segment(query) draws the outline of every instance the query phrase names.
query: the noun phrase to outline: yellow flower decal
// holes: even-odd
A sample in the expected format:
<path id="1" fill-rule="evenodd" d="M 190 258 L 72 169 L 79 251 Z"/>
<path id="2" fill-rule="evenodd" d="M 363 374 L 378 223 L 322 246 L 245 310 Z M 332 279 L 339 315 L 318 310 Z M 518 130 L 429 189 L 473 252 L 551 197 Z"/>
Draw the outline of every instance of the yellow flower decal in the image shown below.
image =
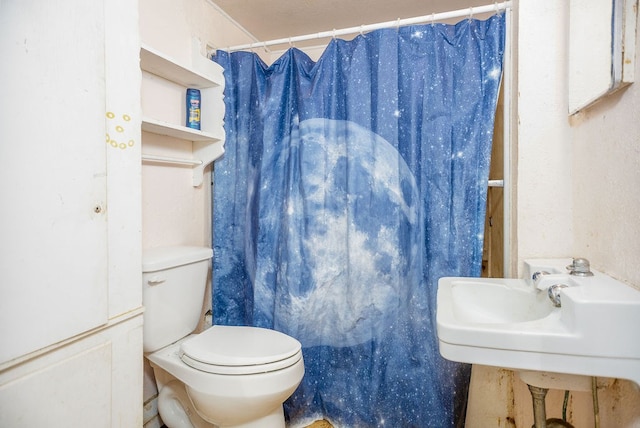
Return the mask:
<path id="1" fill-rule="evenodd" d="M 128 124 L 131 120 L 131 116 L 127 114 L 124 114 L 119 117 L 113 112 L 110 111 L 106 113 L 107 123 L 107 130 L 112 132 L 106 132 L 106 143 L 115 148 L 119 148 L 122 150 L 135 145 L 135 140 L 131 138 L 127 140 Z"/>

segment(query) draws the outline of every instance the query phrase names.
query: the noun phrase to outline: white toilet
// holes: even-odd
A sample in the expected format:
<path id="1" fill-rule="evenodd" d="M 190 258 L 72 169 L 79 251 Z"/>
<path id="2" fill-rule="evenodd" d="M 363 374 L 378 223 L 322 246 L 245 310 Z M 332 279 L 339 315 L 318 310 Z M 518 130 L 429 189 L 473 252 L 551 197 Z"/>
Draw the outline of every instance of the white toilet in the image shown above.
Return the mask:
<path id="1" fill-rule="evenodd" d="M 170 428 L 196 427 L 273 428 L 285 428 L 282 404 L 297 388 L 305 372 L 300 342 L 278 331 L 253 327 L 214 326 L 199 334 L 192 334 L 198 323 L 203 304 L 211 249 L 185 246 L 146 250 L 143 257 L 144 351 L 153 368 L 159 392 L 158 407 L 164 423 Z"/>

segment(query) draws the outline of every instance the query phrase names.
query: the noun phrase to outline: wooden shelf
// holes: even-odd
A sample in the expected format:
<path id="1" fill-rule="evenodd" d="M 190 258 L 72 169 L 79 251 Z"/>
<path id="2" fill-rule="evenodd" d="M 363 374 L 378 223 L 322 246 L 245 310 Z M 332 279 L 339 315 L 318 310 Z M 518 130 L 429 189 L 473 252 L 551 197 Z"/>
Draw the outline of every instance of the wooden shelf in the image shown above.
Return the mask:
<path id="1" fill-rule="evenodd" d="M 182 65 L 170 58 L 148 46 L 142 44 L 140 51 L 140 59 L 141 69 L 158 76 L 186 87 L 202 89 L 220 85 L 223 83 L 222 68 L 215 63 L 211 62 L 209 70 L 195 70 L 190 67 Z"/>
<path id="2" fill-rule="evenodd" d="M 217 136 L 212 133 L 202 131 L 157 120 L 146 117 L 142 117 L 142 129 L 143 131 L 189 141 L 209 141 L 213 142 L 221 140 L 223 137 L 219 135 Z"/>
<path id="3" fill-rule="evenodd" d="M 224 154 L 224 130 L 223 126 L 224 106 L 223 98 L 224 78 L 222 67 L 199 53 L 199 44 L 194 42 L 191 66 L 184 65 L 148 46 L 143 44 L 140 49 L 140 66 L 142 70 L 187 88 L 197 88 L 203 90 L 202 97 L 209 97 L 206 104 L 207 114 L 212 114 L 219 119 L 207 123 L 207 128 L 198 130 L 148 117 L 142 117 L 142 131 L 191 142 L 192 148 L 192 159 L 184 159 L 158 155 L 142 154 L 142 161 L 146 163 L 153 163 L 178 166 L 193 166 L 193 185 L 197 187 L 202 184 L 204 168 Z"/>

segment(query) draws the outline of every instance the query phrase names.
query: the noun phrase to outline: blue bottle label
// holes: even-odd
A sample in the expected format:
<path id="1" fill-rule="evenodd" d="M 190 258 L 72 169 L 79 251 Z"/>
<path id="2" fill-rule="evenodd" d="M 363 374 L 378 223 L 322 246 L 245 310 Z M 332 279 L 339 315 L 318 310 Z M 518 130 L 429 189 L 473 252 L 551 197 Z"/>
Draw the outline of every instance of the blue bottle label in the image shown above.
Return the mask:
<path id="1" fill-rule="evenodd" d="M 201 108 L 200 90 L 191 88 L 188 88 L 186 94 L 186 126 L 190 128 L 200 130 Z"/>

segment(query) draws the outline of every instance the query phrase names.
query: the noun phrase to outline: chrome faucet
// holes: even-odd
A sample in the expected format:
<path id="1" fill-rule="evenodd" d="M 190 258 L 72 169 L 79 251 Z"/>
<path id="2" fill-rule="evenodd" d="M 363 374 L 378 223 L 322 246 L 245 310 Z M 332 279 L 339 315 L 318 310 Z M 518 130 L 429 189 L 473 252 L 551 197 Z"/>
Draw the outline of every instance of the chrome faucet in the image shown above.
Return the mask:
<path id="1" fill-rule="evenodd" d="M 571 275 L 583 277 L 593 276 L 593 274 L 590 270 L 590 265 L 589 261 L 585 258 L 574 258 L 572 264 L 567 266 L 566 269 L 569 270 L 569 274 Z"/>
<path id="2" fill-rule="evenodd" d="M 555 307 L 561 307 L 561 295 L 560 291 L 564 288 L 567 288 L 568 286 L 564 284 L 556 284 L 551 286 L 547 289 L 547 293 L 549 298 Z"/>
<path id="3" fill-rule="evenodd" d="M 555 307 L 561 307 L 561 293 L 562 289 L 567 288 L 567 284 L 550 282 L 552 285 L 548 285 L 550 281 L 562 281 L 562 274 L 558 275 L 552 275 L 546 271 L 536 271 L 531 278 L 535 287 L 539 290 L 546 290 L 549 298 Z M 582 277 L 594 276 L 590 269 L 590 264 L 588 260 L 584 258 L 574 258 L 571 264 L 566 267 L 570 275 Z M 543 281 L 543 277 L 548 275 L 550 275 L 548 280 Z"/>
<path id="4" fill-rule="evenodd" d="M 569 287 L 565 284 L 560 283 L 551 285 L 546 288 L 547 294 L 552 303 L 556 307 L 561 307 L 561 300 L 560 291 L 564 288 Z M 534 285 L 539 291 L 544 290 L 544 288 L 538 287 L 543 277 L 551 274 L 546 271 L 536 271 L 532 276 L 532 278 Z"/>

